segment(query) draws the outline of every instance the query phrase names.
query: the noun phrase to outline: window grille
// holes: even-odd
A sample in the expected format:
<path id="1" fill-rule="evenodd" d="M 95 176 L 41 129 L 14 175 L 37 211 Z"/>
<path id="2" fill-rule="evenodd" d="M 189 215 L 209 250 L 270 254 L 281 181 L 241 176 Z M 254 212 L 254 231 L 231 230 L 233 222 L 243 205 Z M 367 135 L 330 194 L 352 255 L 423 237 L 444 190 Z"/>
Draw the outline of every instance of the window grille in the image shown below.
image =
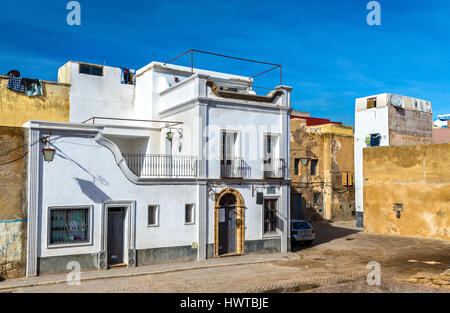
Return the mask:
<path id="1" fill-rule="evenodd" d="M 79 243 L 89 242 L 89 209 L 50 209 L 50 244 L 56 244 Z"/>
<path id="2" fill-rule="evenodd" d="M 267 233 L 276 232 L 277 204 L 277 200 L 275 199 L 265 199 L 264 202 L 265 203 L 264 208 L 264 233 Z"/>

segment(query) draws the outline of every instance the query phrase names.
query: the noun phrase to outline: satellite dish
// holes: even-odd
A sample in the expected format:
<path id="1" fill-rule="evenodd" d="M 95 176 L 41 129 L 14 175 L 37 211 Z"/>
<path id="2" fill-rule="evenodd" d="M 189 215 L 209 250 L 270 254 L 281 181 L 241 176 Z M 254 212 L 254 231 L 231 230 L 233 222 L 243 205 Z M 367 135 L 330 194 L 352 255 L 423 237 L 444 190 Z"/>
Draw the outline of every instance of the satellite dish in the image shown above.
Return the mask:
<path id="1" fill-rule="evenodd" d="M 392 95 L 391 97 L 391 101 L 392 105 L 394 105 L 396 107 L 402 107 L 403 101 L 402 102 L 402 97 L 397 95 Z"/>
<path id="2" fill-rule="evenodd" d="M 20 77 L 20 72 L 16 70 L 12 70 L 8 72 L 7 76 Z"/>

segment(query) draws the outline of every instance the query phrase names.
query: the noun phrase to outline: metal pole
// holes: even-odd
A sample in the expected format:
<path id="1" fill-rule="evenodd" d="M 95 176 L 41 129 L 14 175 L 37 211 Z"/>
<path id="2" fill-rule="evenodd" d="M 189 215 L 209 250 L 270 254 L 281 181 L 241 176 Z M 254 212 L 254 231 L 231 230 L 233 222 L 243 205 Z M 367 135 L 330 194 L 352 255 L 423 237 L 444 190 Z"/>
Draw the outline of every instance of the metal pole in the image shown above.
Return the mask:
<path id="1" fill-rule="evenodd" d="M 280 65 L 280 87 L 282 84 L 282 65 Z"/>
<path id="2" fill-rule="evenodd" d="M 193 49 L 191 49 L 191 73 L 193 73 Z"/>

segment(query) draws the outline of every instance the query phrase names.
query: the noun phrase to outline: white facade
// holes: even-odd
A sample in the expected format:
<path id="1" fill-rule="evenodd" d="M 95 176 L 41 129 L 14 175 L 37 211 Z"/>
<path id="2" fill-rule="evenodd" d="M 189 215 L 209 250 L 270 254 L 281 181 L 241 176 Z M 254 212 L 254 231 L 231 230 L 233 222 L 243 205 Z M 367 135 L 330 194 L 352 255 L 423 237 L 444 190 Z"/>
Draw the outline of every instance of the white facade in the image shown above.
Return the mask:
<path id="1" fill-rule="evenodd" d="M 102 253 L 109 253 L 108 214 L 116 208 L 123 208 L 123 262 L 131 266 L 137 265 L 186 259 L 203 259 L 217 255 L 217 217 L 215 213 L 217 196 L 230 188 L 242 197 L 245 205 L 243 216 L 244 226 L 234 225 L 244 236 L 241 244 L 246 248 L 230 252 L 289 251 L 289 206 L 290 196 L 289 143 L 290 87 L 279 86 L 266 97 L 253 96 L 250 78 L 195 69 L 153 62 L 137 72 L 135 85 L 120 83 L 121 69 L 102 66 L 102 76 L 80 73 L 78 62 L 69 62 L 59 70 L 59 80 L 71 83 L 70 100 L 70 123 L 31 121 L 25 125 L 29 132 L 30 145 L 28 191 L 29 195 L 27 273 L 30 276 L 53 271 L 64 271 L 68 260 L 79 261 L 83 268 L 101 268 Z M 72 209 L 80 208 L 87 225 L 88 240 L 83 232 L 82 242 L 52 243 L 59 229 L 68 230 L 57 226 L 59 216 L 69 216 Z M 257 194 L 262 194 L 264 199 L 276 199 L 276 228 L 269 232 L 263 203 L 257 204 Z M 57 150 L 52 162 L 44 161 L 42 151 L 44 145 L 40 139 L 49 135 L 50 147 Z M 226 146 L 221 142 L 225 132 L 232 134 L 233 142 Z M 193 207 L 193 221 L 186 223 L 187 205 Z M 150 205 L 156 213 L 156 223 L 149 226 Z"/>
<path id="2" fill-rule="evenodd" d="M 357 224 L 362 227 L 363 199 L 363 188 L 364 184 L 363 163 L 363 149 L 371 146 L 370 142 L 372 137 L 379 137 L 379 146 L 387 146 L 391 145 L 390 140 L 391 134 L 395 129 L 391 124 L 394 117 L 390 108 L 394 107 L 404 111 L 406 110 L 427 113 L 431 113 L 431 103 L 425 100 L 388 93 L 381 94 L 367 97 L 357 98 L 355 102 L 355 120 L 354 143 L 355 181 L 355 200 L 357 216 Z"/>
<path id="3" fill-rule="evenodd" d="M 438 115 L 436 120 L 433 122 L 433 126 L 439 128 L 448 128 L 448 122 L 450 119 L 450 114 L 445 114 L 441 115 Z"/>

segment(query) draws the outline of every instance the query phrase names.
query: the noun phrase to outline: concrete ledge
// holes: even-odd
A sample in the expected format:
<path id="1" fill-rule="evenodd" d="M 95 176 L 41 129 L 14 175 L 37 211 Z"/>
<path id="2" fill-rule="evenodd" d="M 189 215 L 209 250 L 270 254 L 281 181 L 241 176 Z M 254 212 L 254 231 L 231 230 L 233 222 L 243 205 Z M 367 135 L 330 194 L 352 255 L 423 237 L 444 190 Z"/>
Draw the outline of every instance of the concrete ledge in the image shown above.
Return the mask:
<path id="1" fill-rule="evenodd" d="M 72 261 L 78 262 L 81 266 L 81 270 L 88 270 L 97 269 L 97 254 L 82 254 L 80 255 L 73 255 L 59 256 L 39 258 L 37 262 L 38 274 L 51 274 L 68 272 L 67 267 L 68 263 Z"/>
<path id="2" fill-rule="evenodd" d="M 245 253 L 264 253 L 264 252 L 268 253 L 273 252 L 281 252 L 281 238 L 266 238 L 268 239 L 256 240 L 248 240 L 244 242 Z"/>
<path id="3" fill-rule="evenodd" d="M 137 266 L 166 263 L 171 262 L 188 261 L 192 261 L 197 259 L 197 249 L 192 249 L 191 246 L 176 246 L 174 247 L 167 247 L 147 249 L 141 249 L 136 251 L 137 259 Z"/>

